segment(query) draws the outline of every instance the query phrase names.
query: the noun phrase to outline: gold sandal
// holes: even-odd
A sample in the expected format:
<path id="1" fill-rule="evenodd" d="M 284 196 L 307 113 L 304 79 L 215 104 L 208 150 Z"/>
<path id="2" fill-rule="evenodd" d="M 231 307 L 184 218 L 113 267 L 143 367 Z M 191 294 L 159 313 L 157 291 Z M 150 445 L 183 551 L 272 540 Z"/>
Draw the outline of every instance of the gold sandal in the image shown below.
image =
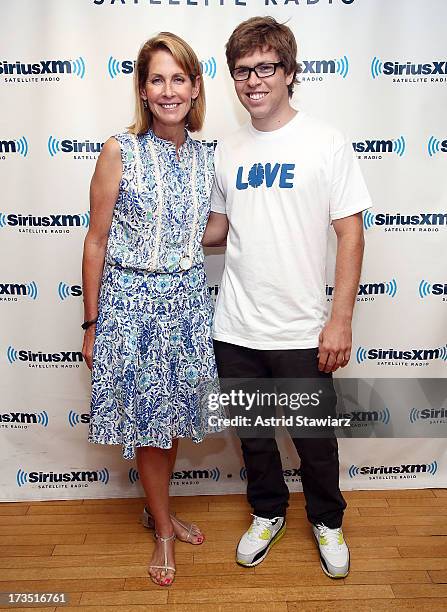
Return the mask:
<path id="1" fill-rule="evenodd" d="M 165 571 L 165 572 L 169 571 L 176 572 L 176 568 L 168 565 L 167 554 L 166 543 L 172 540 L 175 540 L 176 536 L 175 533 L 171 536 L 165 538 L 160 536 L 156 533 L 154 535 L 155 538 L 163 543 L 164 563 L 165 564 L 161 566 L 157 565 L 149 565 L 149 570 L 153 569 L 161 569 Z M 149 571 L 150 579 L 156 584 L 160 586 L 170 586 L 173 582 L 172 578 L 168 583 L 164 582 L 157 582 L 154 577 L 150 575 L 150 571 Z"/>

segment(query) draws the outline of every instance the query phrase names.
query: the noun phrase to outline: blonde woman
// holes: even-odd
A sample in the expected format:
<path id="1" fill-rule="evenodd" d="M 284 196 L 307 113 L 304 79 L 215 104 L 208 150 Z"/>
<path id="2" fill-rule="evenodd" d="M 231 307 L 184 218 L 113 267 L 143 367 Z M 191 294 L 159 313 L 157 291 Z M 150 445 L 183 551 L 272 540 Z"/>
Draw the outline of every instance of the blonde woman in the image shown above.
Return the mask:
<path id="1" fill-rule="evenodd" d="M 85 314 L 83 355 L 92 372 L 92 397 L 89 442 L 122 445 L 124 458 L 131 459 L 136 455 L 140 478 L 147 500 L 144 516 L 145 526 L 155 527 L 156 541 L 149 569 L 152 580 L 163 587 L 172 584 L 175 572 L 174 537 L 198 545 L 205 540 L 198 526 L 188 524 L 169 514 L 169 482 L 176 458 L 178 439 L 185 436 L 199 443 L 210 430 L 204 403 L 208 392 L 217 390 L 217 374 L 210 332 L 212 309 L 204 271 L 201 241 L 209 213 L 209 197 L 213 179 L 213 160 L 208 148 L 190 138 L 187 128 L 192 132 L 202 129 L 205 111 L 205 97 L 199 61 L 190 46 L 176 35 L 164 32 L 147 41 L 140 50 L 135 68 L 136 120 L 126 133 L 118 134 L 106 142 L 97 163 L 91 186 L 91 223 L 85 242 L 83 268 Z"/>

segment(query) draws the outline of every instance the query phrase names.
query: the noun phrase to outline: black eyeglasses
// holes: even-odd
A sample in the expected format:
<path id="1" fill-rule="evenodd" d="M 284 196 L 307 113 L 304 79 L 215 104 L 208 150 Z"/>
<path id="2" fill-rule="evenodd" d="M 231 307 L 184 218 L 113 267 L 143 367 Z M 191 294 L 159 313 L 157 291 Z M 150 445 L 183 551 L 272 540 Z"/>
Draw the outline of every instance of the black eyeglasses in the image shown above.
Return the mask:
<path id="1" fill-rule="evenodd" d="M 268 77 L 274 75 L 278 66 L 283 66 L 283 62 L 274 62 L 262 63 L 257 65 L 253 67 L 241 66 L 234 69 L 230 71 L 232 78 L 236 81 L 241 81 L 248 80 L 253 72 L 260 78 Z"/>

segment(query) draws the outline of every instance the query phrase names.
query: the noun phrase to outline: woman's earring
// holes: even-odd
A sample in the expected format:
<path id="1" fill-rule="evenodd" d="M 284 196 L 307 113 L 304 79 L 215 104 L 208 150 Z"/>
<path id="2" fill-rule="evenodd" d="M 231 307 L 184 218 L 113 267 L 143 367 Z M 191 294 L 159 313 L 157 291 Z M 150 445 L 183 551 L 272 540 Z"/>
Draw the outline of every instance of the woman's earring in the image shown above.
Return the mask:
<path id="1" fill-rule="evenodd" d="M 145 99 L 143 99 L 143 106 L 146 111 L 148 107 L 148 105 L 147 100 Z"/>
<path id="2" fill-rule="evenodd" d="M 196 102 L 195 98 L 192 98 L 191 101 L 191 108 L 192 110 L 195 106 L 195 100 Z"/>

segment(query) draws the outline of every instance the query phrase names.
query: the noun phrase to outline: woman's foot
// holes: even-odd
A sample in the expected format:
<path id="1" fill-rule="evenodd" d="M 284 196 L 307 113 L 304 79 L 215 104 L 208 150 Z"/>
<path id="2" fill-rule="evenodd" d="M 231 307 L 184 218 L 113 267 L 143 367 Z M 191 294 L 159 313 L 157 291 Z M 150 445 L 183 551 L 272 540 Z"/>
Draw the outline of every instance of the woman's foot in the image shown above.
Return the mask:
<path id="1" fill-rule="evenodd" d="M 175 568 L 174 542 L 176 537 L 175 533 L 168 536 L 162 536 L 156 533 L 155 536 L 155 544 L 153 553 L 148 570 L 149 575 L 154 583 L 161 586 L 170 586 L 173 582 L 176 569 Z"/>
<path id="2" fill-rule="evenodd" d="M 176 536 L 179 540 L 190 543 L 195 545 L 199 545 L 203 543 L 205 539 L 205 537 L 198 526 L 193 523 L 187 523 L 186 521 L 179 519 L 175 516 L 171 514 L 171 520 L 174 530 Z"/>
<path id="3" fill-rule="evenodd" d="M 171 514 L 170 516 L 175 535 L 181 541 L 190 543 L 195 545 L 199 545 L 203 543 L 205 539 L 205 537 L 198 526 L 193 523 L 189 523 L 176 517 L 175 515 Z M 142 522 L 143 526 L 149 529 L 155 529 L 155 525 L 154 520 L 150 512 L 145 507 L 143 511 Z"/>

